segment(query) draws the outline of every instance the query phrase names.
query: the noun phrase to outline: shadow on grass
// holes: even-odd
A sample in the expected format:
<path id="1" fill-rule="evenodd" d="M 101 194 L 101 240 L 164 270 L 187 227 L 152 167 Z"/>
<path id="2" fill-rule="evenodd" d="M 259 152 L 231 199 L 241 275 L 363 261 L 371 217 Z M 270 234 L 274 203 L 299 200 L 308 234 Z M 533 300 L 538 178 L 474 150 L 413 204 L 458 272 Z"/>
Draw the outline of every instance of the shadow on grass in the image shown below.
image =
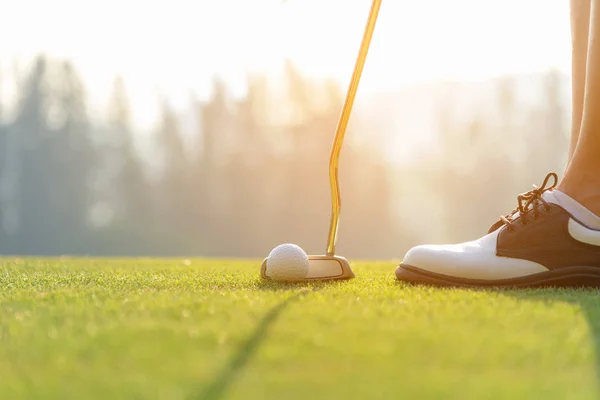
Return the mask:
<path id="1" fill-rule="evenodd" d="M 298 300 L 302 297 L 318 289 L 313 288 L 313 290 L 303 290 L 291 296 L 274 307 L 264 316 L 250 336 L 244 341 L 234 356 L 218 375 L 214 381 L 202 392 L 189 398 L 205 400 L 222 398 L 233 383 L 239 374 L 249 362 L 261 344 L 266 338 L 270 327 L 277 319 L 282 312 L 293 302 Z M 295 285 L 290 288 L 299 288 L 299 285 Z"/>
<path id="2" fill-rule="evenodd" d="M 498 294 L 503 296 L 515 298 L 519 300 L 540 302 L 548 306 L 551 306 L 556 303 L 565 303 L 577 306 L 581 311 L 587 323 L 593 348 L 596 385 L 596 390 L 600 395 L 600 290 L 591 288 L 548 288 L 522 289 L 482 287 L 457 288 L 447 287 L 443 288 L 435 287 L 439 290 L 467 290 L 479 292 L 485 292 Z M 404 282 L 396 281 L 396 283 L 402 285 L 414 286 L 416 285 Z"/>
<path id="3" fill-rule="evenodd" d="M 575 305 L 580 309 L 587 323 L 593 348 L 595 369 L 596 387 L 597 392 L 600 393 L 600 291 L 595 289 L 537 289 L 520 291 L 518 290 L 504 290 L 496 289 L 495 291 L 500 294 L 521 300 L 541 302 L 549 306 L 557 302 Z"/>
<path id="4" fill-rule="evenodd" d="M 301 289 L 312 291 L 320 290 L 324 288 L 333 286 L 338 285 L 343 281 L 323 281 L 301 282 L 293 282 L 287 283 L 283 282 L 279 282 L 268 280 L 262 280 L 257 284 L 256 289 L 264 291 L 295 291 Z"/>

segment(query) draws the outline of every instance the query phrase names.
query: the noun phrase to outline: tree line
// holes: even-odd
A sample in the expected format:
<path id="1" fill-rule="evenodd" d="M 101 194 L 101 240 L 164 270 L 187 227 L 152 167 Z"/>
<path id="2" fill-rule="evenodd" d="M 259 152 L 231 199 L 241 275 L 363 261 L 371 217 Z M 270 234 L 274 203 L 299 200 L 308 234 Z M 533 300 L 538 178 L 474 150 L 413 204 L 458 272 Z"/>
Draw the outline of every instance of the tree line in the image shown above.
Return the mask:
<path id="1" fill-rule="evenodd" d="M 16 110 L 11 116 L 0 113 L 0 253 L 7 254 L 40 255 L 183 256 L 263 257 L 276 244 L 295 241 L 311 253 L 324 253 L 331 209 L 327 167 L 332 140 L 345 92 L 332 82 L 307 80 L 290 62 L 285 66 L 285 91 L 275 99 L 267 76 L 248 76 L 246 96 L 234 99 L 226 84 L 215 78 L 210 99 L 192 102 L 197 128 L 186 141 L 180 119 L 166 98 L 158 98 L 161 114 L 153 135 L 154 150 L 139 151 L 124 79 L 115 78 L 107 118 L 99 121 L 90 115 L 85 85 L 72 64 L 40 56 L 20 82 Z M 339 236 L 339 252 L 350 257 L 395 258 L 418 241 L 462 239 L 482 232 L 482 217 L 493 219 L 510 208 L 516 193 L 528 190 L 532 179 L 540 179 L 546 169 L 560 167 L 565 150 L 565 111 L 561 105 L 560 76 L 551 73 L 545 80 L 544 104 L 524 108 L 518 105 L 510 79 L 500 83 L 494 115 L 475 115 L 466 122 L 454 120 L 451 98 L 432 117 L 439 123 L 436 151 L 425 151 L 410 164 L 398 167 L 385 163 L 382 145 L 355 133 L 357 125 L 371 122 L 355 112 L 342 153 L 340 172 L 343 210 Z"/>

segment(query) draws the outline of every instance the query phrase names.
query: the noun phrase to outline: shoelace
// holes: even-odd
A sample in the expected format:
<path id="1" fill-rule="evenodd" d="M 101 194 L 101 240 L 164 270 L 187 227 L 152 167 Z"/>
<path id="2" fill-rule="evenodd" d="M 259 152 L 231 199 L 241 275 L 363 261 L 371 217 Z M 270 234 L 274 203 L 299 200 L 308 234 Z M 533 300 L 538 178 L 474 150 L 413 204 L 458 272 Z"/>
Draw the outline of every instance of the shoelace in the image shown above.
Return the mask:
<path id="1" fill-rule="evenodd" d="M 509 214 L 505 216 L 501 216 L 499 221 L 494 224 L 490 229 L 489 232 L 493 232 L 500 227 L 506 225 L 508 230 L 510 231 L 514 230 L 514 215 L 518 212 L 521 219 L 521 225 L 527 225 L 527 216 L 530 211 L 532 211 L 532 216 L 535 220 L 539 215 L 538 207 L 541 204 L 547 212 L 551 209 L 548 204 L 542 197 L 543 193 L 554 189 L 557 185 L 558 181 L 558 177 L 556 173 L 550 172 L 545 178 L 540 188 L 533 184 L 534 189 L 517 196 L 517 208 L 515 209 Z M 549 185 L 551 177 L 553 179 L 553 183 Z"/>

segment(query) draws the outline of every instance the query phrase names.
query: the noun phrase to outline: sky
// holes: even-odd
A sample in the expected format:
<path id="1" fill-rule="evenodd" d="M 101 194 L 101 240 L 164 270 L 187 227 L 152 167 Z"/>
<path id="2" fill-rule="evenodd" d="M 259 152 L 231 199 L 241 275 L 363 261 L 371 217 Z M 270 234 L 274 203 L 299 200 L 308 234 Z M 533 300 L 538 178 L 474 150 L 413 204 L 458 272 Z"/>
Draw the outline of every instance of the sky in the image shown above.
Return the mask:
<path id="1" fill-rule="evenodd" d="M 114 0 L 0 0 L 0 67 L 3 97 L 8 98 L 14 93 L 10 78 L 15 61 L 25 67 L 35 54 L 42 52 L 53 58 L 71 59 L 84 78 L 93 111 L 103 114 L 115 75 L 120 74 L 125 78 L 133 107 L 134 120 L 138 126 L 149 127 L 154 123 L 157 93 L 166 93 L 176 108 L 186 108 L 193 92 L 199 99 L 208 96 L 212 76 L 217 74 L 223 77 L 237 94 L 243 94 L 246 72 L 255 70 L 277 75 L 285 58 L 291 58 L 305 74 L 316 77 L 333 77 L 345 86 L 349 80 L 371 2 L 367 0 Z M 554 68 L 570 73 L 569 2 L 565 0 L 383 0 L 379 18 L 358 95 L 438 80 L 477 81 L 504 74 L 538 72 Z"/>

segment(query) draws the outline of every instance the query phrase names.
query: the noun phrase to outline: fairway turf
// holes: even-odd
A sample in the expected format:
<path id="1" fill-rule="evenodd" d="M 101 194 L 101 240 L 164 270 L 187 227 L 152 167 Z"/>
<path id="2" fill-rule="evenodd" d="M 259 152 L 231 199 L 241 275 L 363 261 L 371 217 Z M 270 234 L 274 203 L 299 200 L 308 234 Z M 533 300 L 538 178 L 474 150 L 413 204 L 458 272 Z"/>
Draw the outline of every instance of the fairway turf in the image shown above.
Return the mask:
<path id="1" fill-rule="evenodd" d="M 345 282 L 282 285 L 258 280 L 260 261 L 48 259 L 3 259 L 0 271 L 0 398 L 5 399 L 314 399 L 359 399 L 376 398 L 407 399 L 598 399 L 598 366 L 600 358 L 600 299 L 598 292 L 578 290 L 480 291 L 407 286 L 394 280 L 394 263 L 351 263 L 358 278 Z"/>

